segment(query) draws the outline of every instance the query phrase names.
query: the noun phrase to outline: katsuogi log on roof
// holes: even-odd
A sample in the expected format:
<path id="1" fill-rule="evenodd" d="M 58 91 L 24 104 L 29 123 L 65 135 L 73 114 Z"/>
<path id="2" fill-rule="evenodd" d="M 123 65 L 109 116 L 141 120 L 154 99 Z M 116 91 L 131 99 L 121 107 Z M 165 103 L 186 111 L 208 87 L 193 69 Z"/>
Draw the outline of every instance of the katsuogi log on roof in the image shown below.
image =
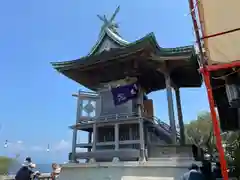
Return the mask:
<path id="1" fill-rule="evenodd" d="M 202 82 L 201 77 L 198 71 L 199 65 L 198 66 L 197 56 L 195 53 L 194 46 L 188 46 L 173 48 L 162 48 L 158 46 L 154 34 L 150 32 L 150 34 L 139 40 L 133 43 L 131 43 L 123 47 L 109 49 L 100 53 L 84 57 L 73 61 L 57 62 L 52 63 L 53 67 L 58 71 L 77 82 L 93 90 L 94 90 L 102 83 L 125 78 L 127 76 L 131 77 L 134 76 L 138 77 L 139 81 L 143 88 L 149 92 L 165 88 L 165 83 L 164 74 L 160 71 L 161 67 L 165 67 L 170 71 L 172 80 L 177 87 L 200 87 Z"/>

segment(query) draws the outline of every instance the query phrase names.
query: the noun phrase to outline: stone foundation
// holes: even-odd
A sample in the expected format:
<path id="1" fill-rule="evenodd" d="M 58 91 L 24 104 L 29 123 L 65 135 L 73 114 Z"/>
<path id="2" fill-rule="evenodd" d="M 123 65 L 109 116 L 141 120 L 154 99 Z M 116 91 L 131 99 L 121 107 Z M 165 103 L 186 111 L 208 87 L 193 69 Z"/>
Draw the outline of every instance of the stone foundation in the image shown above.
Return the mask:
<path id="1" fill-rule="evenodd" d="M 193 161 L 188 158 L 152 158 L 145 162 L 125 162 L 93 163 L 89 164 L 85 163 L 79 164 L 64 164 L 62 170 L 60 177 L 59 175 L 59 180 L 179 180 L 182 175 L 188 170 L 188 168 Z"/>

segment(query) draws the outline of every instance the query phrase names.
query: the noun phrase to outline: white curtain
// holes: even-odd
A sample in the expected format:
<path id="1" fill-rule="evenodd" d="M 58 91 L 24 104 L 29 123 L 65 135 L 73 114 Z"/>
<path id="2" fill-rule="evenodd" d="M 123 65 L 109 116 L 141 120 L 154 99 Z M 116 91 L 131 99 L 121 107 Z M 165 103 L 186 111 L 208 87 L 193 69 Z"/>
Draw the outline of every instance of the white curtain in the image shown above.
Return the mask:
<path id="1" fill-rule="evenodd" d="M 207 36 L 235 29 L 240 28 L 240 0 L 200 0 L 198 6 L 200 20 L 202 27 L 203 36 Z M 208 38 L 204 40 L 204 45 L 207 55 L 209 64 L 213 64 L 228 63 L 235 61 L 240 61 L 240 30 L 234 32 L 214 37 Z"/>

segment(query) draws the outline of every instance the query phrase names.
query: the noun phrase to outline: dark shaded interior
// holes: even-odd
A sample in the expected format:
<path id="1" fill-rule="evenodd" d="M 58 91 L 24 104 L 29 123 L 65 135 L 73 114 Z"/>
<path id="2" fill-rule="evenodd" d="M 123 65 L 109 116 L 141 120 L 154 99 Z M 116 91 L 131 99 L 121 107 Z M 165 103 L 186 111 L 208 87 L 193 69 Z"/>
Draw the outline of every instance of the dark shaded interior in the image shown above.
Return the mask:
<path id="1" fill-rule="evenodd" d="M 238 109 L 236 108 L 232 108 L 230 107 L 226 92 L 225 84 L 225 80 L 218 77 L 225 77 L 233 72 L 231 69 L 227 70 L 214 72 L 211 74 L 211 78 L 212 90 L 215 102 L 215 106 L 217 107 L 218 111 L 221 129 L 223 131 L 234 131 L 239 129 L 240 128 L 239 121 L 239 116 Z"/>

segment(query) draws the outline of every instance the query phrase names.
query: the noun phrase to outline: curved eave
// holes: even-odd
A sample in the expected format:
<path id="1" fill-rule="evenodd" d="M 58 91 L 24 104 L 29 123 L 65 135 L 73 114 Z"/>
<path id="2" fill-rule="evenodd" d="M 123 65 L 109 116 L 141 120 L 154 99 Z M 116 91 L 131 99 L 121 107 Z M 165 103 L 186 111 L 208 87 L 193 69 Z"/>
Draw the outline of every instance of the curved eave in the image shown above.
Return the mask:
<path id="1" fill-rule="evenodd" d="M 100 63 L 105 62 L 112 59 L 116 59 L 119 57 L 130 55 L 141 50 L 142 50 L 147 47 L 151 47 L 152 50 L 155 50 L 153 53 L 155 53 L 156 48 L 160 49 L 155 39 L 154 33 L 150 33 L 144 37 L 132 43 L 130 43 L 124 47 L 111 49 L 110 51 L 104 51 L 101 53 L 90 56 L 86 56 L 79 59 L 69 61 L 59 62 L 51 62 L 51 63 L 53 67 L 54 68 L 59 71 L 68 70 L 74 68 L 74 69 L 80 67 L 87 66 Z"/>
<path id="2" fill-rule="evenodd" d="M 83 58 L 71 61 L 59 62 L 52 62 L 51 65 L 52 63 L 53 68 L 61 72 L 68 70 L 78 69 L 79 68 L 83 68 L 91 66 L 96 66 L 96 68 L 98 64 L 106 63 L 109 61 L 117 59 L 123 59 L 129 56 L 131 56 L 138 53 L 139 52 L 144 50 L 141 48 L 137 49 L 134 50 L 136 51 L 125 51 L 125 49 L 122 49 L 113 53 L 114 52 L 111 52 L 105 51 L 97 55 L 89 57 L 83 57 Z"/>
<path id="3" fill-rule="evenodd" d="M 55 69 L 59 69 L 66 67 L 72 68 L 75 64 L 80 64 L 84 65 L 90 58 L 98 56 L 101 56 L 103 53 L 111 55 L 110 53 L 112 52 L 125 51 L 131 50 L 135 46 L 143 48 L 147 48 L 145 47 L 150 44 L 152 47 L 153 52 L 154 56 L 162 57 L 163 58 L 176 56 L 182 56 L 189 55 L 187 56 L 196 55 L 194 46 L 184 46 L 173 48 L 163 48 L 158 45 L 156 38 L 154 34 L 155 33 L 150 33 L 145 36 L 142 38 L 134 42 L 130 43 L 122 39 L 117 35 L 112 32 L 109 30 L 107 30 L 103 32 L 105 33 L 103 34 L 108 33 L 111 37 L 116 35 L 113 39 L 118 41 L 121 43 L 123 43 L 124 47 L 118 48 L 113 49 L 107 52 L 106 51 L 96 55 L 86 56 L 79 59 L 61 62 L 53 62 L 51 63 Z M 102 41 L 100 39 L 98 43 Z M 89 63 L 86 64 L 89 65 Z"/>
<path id="4" fill-rule="evenodd" d="M 122 59 L 126 64 L 130 60 L 136 59 L 140 61 L 141 60 L 143 64 L 142 66 L 146 67 L 145 64 L 150 67 L 155 68 L 159 66 L 164 62 L 169 61 L 167 62 L 175 72 L 172 75 L 176 82 L 180 77 L 179 86 L 182 87 L 197 87 L 201 86 L 202 82 L 201 77 L 198 71 L 199 65 L 197 60 L 197 56 L 195 52 L 194 46 L 185 46 L 174 48 L 160 48 L 153 33 L 150 33 L 141 39 L 129 44 L 124 47 L 112 49 L 109 51 L 104 51 L 101 53 L 90 56 L 83 57 L 83 58 L 71 61 L 61 62 L 56 62 L 52 63 L 53 67 L 60 72 L 69 78 L 89 88 L 94 87 L 94 83 L 97 85 L 97 82 L 90 82 L 89 78 L 90 79 L 88 71 L 92 73 L 95 72 L 96 74 L 99 70 L 99 65 L 106 64 L 110 69 L 106 70 L 107 72 L 115 74 L 117 70 L 113 64 L 111 65 L 107 62 L 119 62 L 119 64 Z M 165 88 L 164 85 L 160 87 L 156 87 L 156 89 L 149 89 L 149 92 L 152 91 Z M 144 55 L 146 51 L 148 53 L 141 58 L 137 58 L 143 53 Z M 164 78 L 162 78 L 162 84 L 165 84 Z M 155 82 L 159 84 L 159 78 Z M 187 81 L 190 77 L 192 78 Z"/>
<path id="5" fill-rule="evenodd" d="M 101 34 L 100 37 L 96 43 L 93 47 L 88 55 L 89 56 L 94 55 L 98 48 L 101 44 L 103 40 L 106 35 L 116 43 L 120 45 L 121 46 L 127 46 L 129 43 L 130 45 L 130 43 L 122 38 L 118 35 L 113 32 L 108 28 L 105 28 Z"/>
<path id="6" fill-rule="evenodd" d="M 156 54 L 156 55 L 164 57 L 173 56 L 178 56 L 189 55 L 193 55 L 197 54 L 195 52 L 194 46 L 179 46 L 181 47 L 171 48 L 161 48 L 159 52 L 159 53 Z"/>

